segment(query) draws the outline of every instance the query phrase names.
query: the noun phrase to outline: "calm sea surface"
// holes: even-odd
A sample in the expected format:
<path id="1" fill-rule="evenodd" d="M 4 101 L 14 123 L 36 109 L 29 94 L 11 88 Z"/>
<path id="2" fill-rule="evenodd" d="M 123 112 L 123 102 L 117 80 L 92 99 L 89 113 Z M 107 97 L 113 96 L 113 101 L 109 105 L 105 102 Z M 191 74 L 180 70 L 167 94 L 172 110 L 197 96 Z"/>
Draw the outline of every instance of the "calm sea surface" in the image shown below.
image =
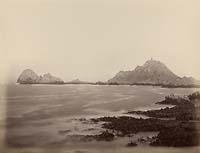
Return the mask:
<path id="1" fill-rule="evenodd" d="M 103 116 L 121 116 L 128 111 L 137 110 L 158 109 L 165 106 L 156 105 L 155 103 L 164 99 L 164 97 L 172 93 L 182 96 L 187 95 L 199 89 L 186 89 L 180 88 L 174 89 L 146 86 L 105 86 L 83 85 L 10 85 L 5 88 L 6 90 L 5 94 L 1 96 L 1 104 L 6 104 L 5 112 L 8 124 L 6 128 L 6 138 L 14 144 L 25 146 L 40 147 L 66 147 L 73 152 L 79 151 L 86 152 L 96 152 L 103 148 L 107 152 L 129 152 L 133 151 L 142 152 L 147 149 L 150 152 L 167 152 L 167 150 L 171 152 L 197 152 L 199 148 L 193 147 L 185 149 L 181 148 L 160 148 L 146 147 L 142 146 L 130 149 L 125 146 L 129 140 L 128 138 L 123 138 L 110 142 L 81 142 L 80 140 L 81 136 L 89 134 L 96 134 L 101 133 L 102 129 L 100 124 L 93 124 L 87 121 L 84 122 L 80 120 Z M 11 149 L 10 152 L 14 152 L 16 151 Z"/>

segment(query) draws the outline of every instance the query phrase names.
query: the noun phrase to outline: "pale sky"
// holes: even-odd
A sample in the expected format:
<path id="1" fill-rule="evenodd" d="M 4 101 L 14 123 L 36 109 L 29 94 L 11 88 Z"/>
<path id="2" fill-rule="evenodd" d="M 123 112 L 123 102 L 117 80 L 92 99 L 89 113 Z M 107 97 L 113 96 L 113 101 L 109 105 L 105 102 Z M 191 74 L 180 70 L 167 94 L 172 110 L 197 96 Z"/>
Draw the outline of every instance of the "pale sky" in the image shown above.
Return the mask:
<path id="1" fill-rule="evenodd" d="M 40 74 L 49 72 L 54 75 L 58 76 L 67 81 L 78 78 L 85 81 L 105 81 L 113 77 L 119 70 L 133 70 L 137 65 L 141 65 L 151 57 L 164 63 L 176 74 L 180 76 L 191 76 L 200 79 L 200 0 L 16 0 L 0 0 L 0 83 L 7 81 L 14 81 L 24 69 L 29 68 Z"/>

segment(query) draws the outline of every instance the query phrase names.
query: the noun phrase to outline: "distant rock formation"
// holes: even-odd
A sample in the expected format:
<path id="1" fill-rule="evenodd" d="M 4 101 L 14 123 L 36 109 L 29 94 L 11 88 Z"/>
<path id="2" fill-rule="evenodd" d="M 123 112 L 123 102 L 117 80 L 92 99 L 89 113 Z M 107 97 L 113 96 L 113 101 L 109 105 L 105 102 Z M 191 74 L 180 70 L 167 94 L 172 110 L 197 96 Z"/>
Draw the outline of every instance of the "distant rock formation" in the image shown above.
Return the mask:
<path id="1" fill-rule="evenodd" d="M 159 61 L 151 59 L 151 60 L 146 61 L 144 65 L 140 66 L 138 66 L 132 71 L 120 71 L 120 72 L 116 74 L 116 76 L 109 80 L 108 81 L 109 83 L 128 84 L 142 84 L 159 85 L 163 85 L 182 86 L 188 86 L 196 84 L 200 83 L 199 82 L 193 78 L 189 77 L 180 77 L 175 74 L 164 64 Z"/>
<path id="2" fill-rule="evenodd" d="M 79 80 L 80 79 L 76 79 L 69 82 L 70 83 L 79 84 L 84 82 Z"/>
<path id="3" fill-rule="evenodd" d="M 73 80 L 68 82 L 65 82 L 65 84 L 95 84 L 91 82 L 82 81 L 78 79 Z"/>
<path id="4" fill-rule="evenodd" d="M 57 77 L 53 76 L 49 73 L 45 74 L 42 76 L 38 76 L 34 71 L 30 69 L 27 69 L 22 72 L 17 80 L 17 83 L 24 84 L 63 84 L 64 82 L 63 80 Z"/>

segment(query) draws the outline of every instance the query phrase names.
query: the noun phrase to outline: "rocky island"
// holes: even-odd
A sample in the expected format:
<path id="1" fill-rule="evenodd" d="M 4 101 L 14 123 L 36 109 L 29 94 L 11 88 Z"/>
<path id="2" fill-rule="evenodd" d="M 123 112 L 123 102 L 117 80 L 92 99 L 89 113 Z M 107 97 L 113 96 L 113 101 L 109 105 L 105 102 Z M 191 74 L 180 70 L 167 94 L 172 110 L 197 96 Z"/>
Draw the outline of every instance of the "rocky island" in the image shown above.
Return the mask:
<path id="1" fill-rule="evenodd" d="M 200 81 L 195 79 L 191 77 L 181 77 L 173 73 L 166 65 L 159 61 L 151 59 L 151 60 L 146 61 L 142 66 L 138 66 L 132 71 L 121 71 L 114 76 L 113 78 L 106 81 L 105 82 L 99 81 L 95 83 L 94 82 L 82 81 L 78 79 L 73 80 L 71 81 L 65 82 L 61 79 L 57 77 L 53 76 L 49 73 L 45 74 L 42 76 L 37 75 L 33 70 L 29 69 L 24 70 L 19 77 L 17 81 L 17 83 L 24 84 L 80 84 L 101 85 L 144 85 L 155 86 L 159 86 L 167 88 L 199 88 L 200 86 Z"/>
<path id="2" fill-rule="evenodd" d="M 53 76 L 49 73 L 45 74 L 42 76 L 37 75 L 34 71 L 30 69 L 27 69 L 22 72 L 17 80 L 17 83 L 24 84 L 64 84 L 64 81 L 61 79 L 57 77 Z"/>
<path id="3" fill-rule="evenodd" d="M 121 71 L 115 75 L 112 79 L 108 80 L 108 83 L 117 84 L 140 85 L 151 85 L 155 86 L 172 87 L 199 87 L 200 83 L 200 81 L 197 80 L 191 77 L 180 77 L 172 72 L 166 65 L 159 61 L 152 59 L 151 59 L 147 61 L 141 66 L 137 66 L 134 70 L 130 71 Z"/>

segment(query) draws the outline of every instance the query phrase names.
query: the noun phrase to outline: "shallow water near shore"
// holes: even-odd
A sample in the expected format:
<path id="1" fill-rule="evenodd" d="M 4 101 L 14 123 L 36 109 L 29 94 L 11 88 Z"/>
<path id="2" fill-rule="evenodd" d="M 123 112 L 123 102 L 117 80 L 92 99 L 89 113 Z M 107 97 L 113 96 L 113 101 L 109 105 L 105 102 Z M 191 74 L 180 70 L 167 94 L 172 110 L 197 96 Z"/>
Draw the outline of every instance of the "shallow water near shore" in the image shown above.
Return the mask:
<path id="1" fill-rule="evenodd" d="M 120 138 L 111 142 L 93 141 L 95 142 L 81 142 L 78 138 L 85 135 L 93 135 L 98 134 L 103 130 L 99 124 L 94 124 L 88 121 L 88 119 L 106 116 L 123 116 L 127 115 L 126 112 L 134 110 L 141 110 L 158 109 L 166 106 L 157 105 L 154 103 L 164 99 L 164 97 L 172 93 L 182 96 L 190 94 L 200 89 L 182 88 L 173 89 L 147 86 L 105 86 L 83 85 L 9 85 L 6 89 L 6 95 L 1 95 L 1 104 L 4 102 L 6 106 L 6 121 L 10 123 L 5 130 L 6 138 L 13 141 L 11 143 L 21 146 L 21 148 L 27 147 L 35 148 L 30 152 L 43 152 L 46 150 L 36 148 L 44 148 L 46 149 L 52 146 L 53 150 L 60 147 L 68 149 L 66 150 L 59 149 L 57 152 L 96 152 L 103 149 L 107 152 L 140 152 L 147 150 L 157 152 L 196 152 L 200 149 L 198 147 L 178 148 L 152 147 L 143 145 L 133 148 L 127 148 L 126 145 L 132 138 Z M 11 153 L 16 151 L 10 149 Z M 133 116 L 136 117 L 146 117 L 144 116 Z"/>

